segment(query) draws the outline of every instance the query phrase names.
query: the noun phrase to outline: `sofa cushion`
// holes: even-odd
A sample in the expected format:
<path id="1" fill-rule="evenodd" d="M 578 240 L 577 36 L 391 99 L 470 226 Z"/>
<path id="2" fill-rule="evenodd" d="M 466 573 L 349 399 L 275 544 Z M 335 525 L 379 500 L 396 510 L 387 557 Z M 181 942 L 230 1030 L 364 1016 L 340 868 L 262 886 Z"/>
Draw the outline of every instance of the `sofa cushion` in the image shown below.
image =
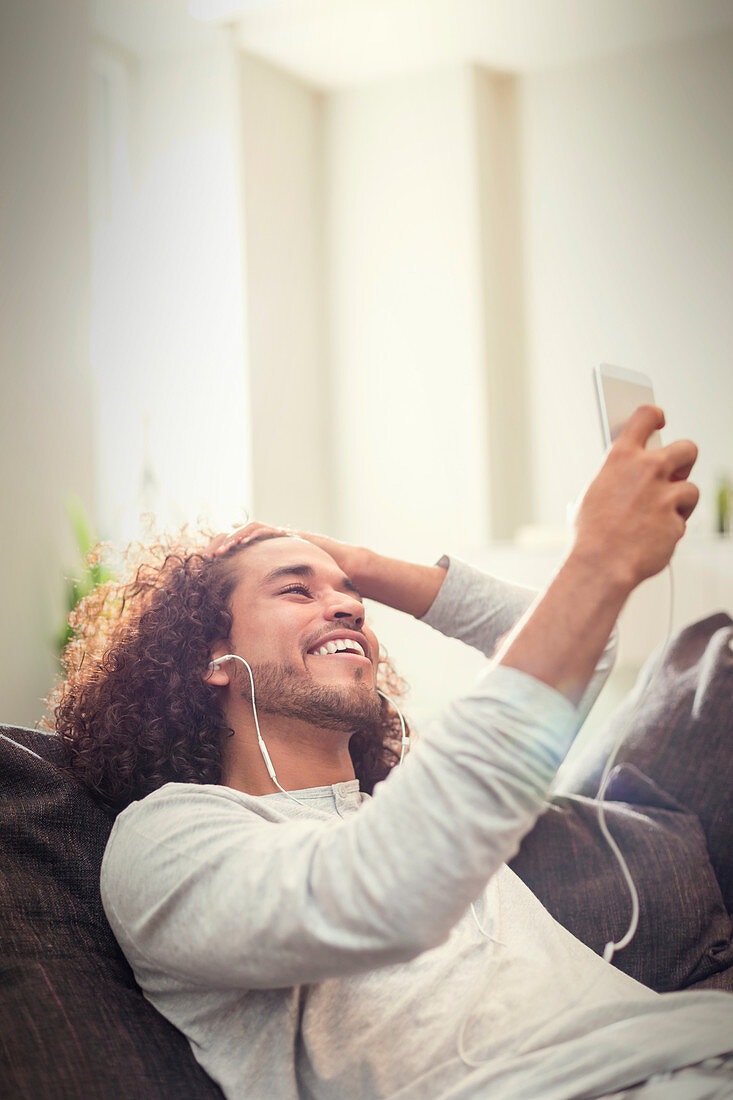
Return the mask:
<path id="1" fill-rule="evenodd" d="M 614 956 L 614 965 L 659 992 L 676 990 L 701 981 L 733 965 L 733 926 L 707 853 L 704 833 L 697 819 L 632 767 L 622 767 L 607 789 L 606 821 L 624 856 L 639 894 L 640 910 L 638 929 L 630 944 Z M 591 798 L 558 795 L 527 836 L 511 866 L 559 922 L 600 955 L 608 941 L 618 942 L 628 929 L 631 911 L 629 892 L 620 867 L 600 831 L 597 805 Z"/>
<path id="2" fill-rule="evenodd" d="M 595 796 L 607 756 L 620 735 L 623 740 L 616 760 L 631 764 L 698 817 L 704 831 L 707 849 L 728 911 L 733 915 L 733 648 L 733 620 L 723 612 L 689 626 L 672 639 L 656 678 L 650 683 L 658 658 L 654 654 L 642 671 L 633 692 L 589 745 L 571 752 L 560 774 L 561 793 Z"/>
<path id="3" fill-rule="evenodd" d="M 725 970 L 717 972 L 709 977 L 688 987 L 687 991 L 710 990 L 721 991 L 733 993 L 733 964 Z"/>
<path id="4" fill-rule="evenodd" d="M 224 1095 L 196 1063 L 186 1039 L 144 999 L 107 923 L 99 894 L 99 868 L 112 821 L 80 785 L 60 772 L 53 762 L 61 758 L 61 745 L 52 735 L 0 726 L 0 884 L 2 911 L 0 942 L 0 1075 L 8 1095 L 30 1097 L 53 1096 L 55 1100 L 117 1100 L 121 1097 L 219 1099 Z"/>

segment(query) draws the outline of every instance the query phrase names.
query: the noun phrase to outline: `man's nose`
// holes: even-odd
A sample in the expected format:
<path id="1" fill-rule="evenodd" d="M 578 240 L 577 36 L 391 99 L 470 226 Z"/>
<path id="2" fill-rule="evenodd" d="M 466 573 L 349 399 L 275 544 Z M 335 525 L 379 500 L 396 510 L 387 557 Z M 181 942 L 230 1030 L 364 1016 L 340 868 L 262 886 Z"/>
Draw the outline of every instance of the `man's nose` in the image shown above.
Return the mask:
<path id="1" fill-rule="evenodd" d="M 327 617 L 336 620 L 351 620 L 354 624 L 356 629 L 360 629 L 363 624 L 365 616 L 364 607 L 358 598 L 349 594 L 335 594 L 327 612 Z"/>

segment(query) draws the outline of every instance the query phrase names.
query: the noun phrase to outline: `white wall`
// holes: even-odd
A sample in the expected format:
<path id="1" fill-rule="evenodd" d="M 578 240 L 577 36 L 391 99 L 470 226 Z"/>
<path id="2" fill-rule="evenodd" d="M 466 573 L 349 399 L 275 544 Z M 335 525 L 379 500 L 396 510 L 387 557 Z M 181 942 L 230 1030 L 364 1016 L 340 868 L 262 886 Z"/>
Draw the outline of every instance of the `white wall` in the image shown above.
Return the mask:
<path id="1" fill-rule="evenodd" d="M 468 67 L 419 74 L 330 95 L 327 103 L 328 285 L 337 469 L 338 532 L 346 538 L 405 553 L 441 547 L 448 531 L 456 544 L 482 544 L 488 536 L 490 524 L 484 329 L 481 314 L 482 295 L 473 75 Z"/>
<path id="2" fill-rule="evenodd" d="M 479 206 L 479 240 L 482 283 L 482 326 L 485 338 L 484 375 L 487 389 L 489 488 L 490 525 L 486 536 L 492 541 L 513 538 L 517 531 L 531 520 L 531 500 L 529 430 L 527 411 L 527 341 L 525 311 L 525 282 L 522 245 L 523 229 L 521 209 L 518 96 L 520 80 L 516 76 L 496 74 L 477 68 L 473 70 L 473 111 L 477 160 L 477 186 Z"/>
<path id="3" fill-rule="evenodd" d="M 516 129 L 513 83 L 460 67 L 325 95 L 246 54 L 241 62 L 248 341 L 252 403 L 254 509 L 258 517 L 300 526 L 329 529 L 348 538 L 407 549 L 440 540 L 449 529 L 462 544 L 482 545 L 491 533 L 508 536 L 527 518 L 523 400 L 515 383 L 524 370 L 522 340 L 517 335 L 521 306 L 512 143 Z M 497 457 L 497 482 L 492 480 L 489 450 Z"/>
<path id="4" fill-rule="evenodd" d="M 334 517 L 332 423 L 329 369 L 325 332 L 323 213 L 323 98 L 310 87 L 245 54 L 240 60 L 247 303 L 247 347 L 250 380 L 254 518 L 277 524 L 315 530 L 332 529 Z"/>
<path id="5" fill-rule="evenodd" d="M 139 59 L 129 66 L 129 137 L 130 181 L 108 224 L 100 226 L 96 237 L 93 330 L 94 367 L 98 384 L 100 428 L 97 454 L 100 525 L 106 537 L 122 543 L 139 536 L 140 510 L 156 510 L 158 527 L 202 520 L 217 526 L 235 522 L 251 504 L 251 449 L 243 319 L 240 135 L 237 57 L 226 37 L 216 44 L 203 34 L 201 46 Z M 140 483 L 146 457 L 150 467 L 147 489 Z M 147 455 L 143 455 L 147 424 Z"/>
<path id="6" fill-rule="evenodd" d="M 566 507 L 600 457 L 598 426 L 589 372 L 596 362 L 607 361 L 649 373 L 668 416 L 666 439 L 690 435 L 702 447 L 696 477 L 703 491 L 696 525 L 712 531 L 714 478 L 719 470 L 733 471 L 733 205 L 733 35 L 728 34 L 528 76 L 522 80 L 523 158 L 532 463 L 535 520 L 548 524 L 563 523 Z"/>
<path id="7" fill-rule="evenodd" d="M 0 9 L 0 193 L 0 378 L 0 448 L 2 467 L 0 500 L 4 536 L 0 542 L 0 575 L 2 579 L 2 631 L 0 635 L 0 694 L 3 722 L 36 723 L 55 671 L 51 645 L 63 619 L 64 572 L 75 567 L 75 553 L 64 502 L 75 493 L 91 511 L 93 496 L 91 376 L 89 365 L 89 286 L 90 278 L 88 200 L 88 9 L 84 0 L 5 0 Z"/>

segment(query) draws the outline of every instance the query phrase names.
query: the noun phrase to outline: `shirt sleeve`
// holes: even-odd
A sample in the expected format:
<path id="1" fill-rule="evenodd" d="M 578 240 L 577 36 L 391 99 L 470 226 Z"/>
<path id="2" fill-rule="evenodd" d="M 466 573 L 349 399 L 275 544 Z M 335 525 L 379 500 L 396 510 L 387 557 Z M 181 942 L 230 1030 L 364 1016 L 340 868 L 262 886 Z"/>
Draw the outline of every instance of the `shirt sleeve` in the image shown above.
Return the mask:
<path id="1" fill-rule="evenodd" d="M 472 692 L 450 704 L 445 713 L 425 729 L 416 749 L 351 817 L 314 820 L 289 802 L 283 814 L 281 800 L 247 797 L 224 787 L 170 784 L 128 808 L 115 823 L 102 865 L 101 891 L 107 917 L 143 988 L 152 993 L 173 980 L 204 988 L 271 989 L 308 983 L 406 961 L 442 942 L 497 869 L 514 855 L 540 810 L 552 779 L 577 730 L 577 712 L 561 694 L 515 669 L 500 667 L 485 672 Z"/>
<path id="2" fill-rule="evenodd" d="M 458 559 L 445 555 L 436 563 L 447 570 L 445 579 L 433 603 L 421 620 L 445 635 L 462 641 L 488 656 L 492 655 L 500 639 L 506 635 L 537 599 L 539 594 L 536 590 L 494 577 Z M 580 725 L 585 720 L 605 683 L 614 665 L 617 647 L 617 632 L 614 628 L 584 694 L 576 708 Z"/>

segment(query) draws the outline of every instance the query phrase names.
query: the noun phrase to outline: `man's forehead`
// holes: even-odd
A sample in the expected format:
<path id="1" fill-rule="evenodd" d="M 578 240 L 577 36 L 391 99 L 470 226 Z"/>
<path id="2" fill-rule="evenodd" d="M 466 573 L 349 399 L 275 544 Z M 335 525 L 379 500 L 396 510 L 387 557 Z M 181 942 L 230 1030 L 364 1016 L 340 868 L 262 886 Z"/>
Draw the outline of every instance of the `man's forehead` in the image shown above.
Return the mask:
<path id="1" fill-rule="evenodd" d="M 341 580 L 345 575 L 332 557 L 325 551 L 311 543 L 297 536 L 280 536 L 263 540 L 246 548 L 246 552 L 241 556 L 241 570 L 242 582 L 248 582 L 247 586 L 262 587 L 286 575 L 286 570 L 301 575 L 325 574 L 333 581 Z"/>

